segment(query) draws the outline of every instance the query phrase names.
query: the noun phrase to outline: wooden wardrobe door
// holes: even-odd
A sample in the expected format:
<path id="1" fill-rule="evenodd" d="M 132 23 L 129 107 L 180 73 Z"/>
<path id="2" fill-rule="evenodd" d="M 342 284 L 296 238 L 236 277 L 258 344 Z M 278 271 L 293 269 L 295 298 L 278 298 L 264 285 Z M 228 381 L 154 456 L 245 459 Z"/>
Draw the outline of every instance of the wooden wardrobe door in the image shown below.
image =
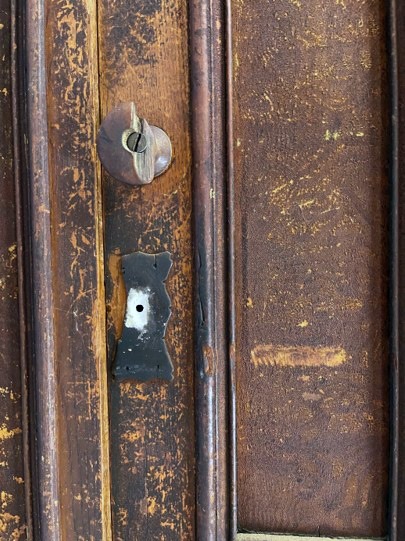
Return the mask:
<path id="1" fill-rule="evenodd" d="M 399 541 L 405 537 L 403 464 L 403 253 L 403 85 L 404 5 L 399 0 L 345 1 L 134 0 L 27 0 L 0 0 L 0 111 L 4 134 L 0 146 L 1 229 L 0 234 L 0 403 L 0 538 L 42 541 L 175 540 L 223 541 L 267 539 L 278 541 L 279 535 L 366 537 Z M 141 252 L 152 254 L 168 251 L 174 264 L 166 284 L 172 308 L 165 341 L 173 364 L 173 381 L 117 381 L 112 374 L 116 345 L 122 333 L 126 302 L 121 256 Z M 108 175 L 97 156 L 96 139 L 100 123 L 119 103 L 133 101 L 140 116 L 165 130 L 173 143 L 173 160 L 167 172 L 146 186 L 128 186 Z"/>

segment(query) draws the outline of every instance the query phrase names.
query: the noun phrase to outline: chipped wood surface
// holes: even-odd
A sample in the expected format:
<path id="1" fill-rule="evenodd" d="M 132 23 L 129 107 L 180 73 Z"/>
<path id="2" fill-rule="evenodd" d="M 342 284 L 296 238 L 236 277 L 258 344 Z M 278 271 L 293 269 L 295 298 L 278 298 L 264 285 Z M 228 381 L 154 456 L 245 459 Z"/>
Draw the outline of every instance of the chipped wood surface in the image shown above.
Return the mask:
<path id="1" fill-rule="evenodd" d="M 18 254 L 17 237 L 17 217 L 15 185 L 15 166 L 13 152 L 12 62 L 12 17 L 11 2 L 1 0 L 0 5 L 0 114 L 2 129 L 2 135 L 0 139 L 0 214 L 1 218 L 0 239 L 0 413 L 0 539 L 15 541 L 24 541 L 27 537 L 25 499 L 25 476 L 23 458 L 22 381 L 20 354 L 20 342 L 17 258 Z"/>
<path id="2" fill-rule="evenodd" d="M 226 421 L 227 409 L 222 276 L 225 238 L 222 220 L 224 148 L 223 116 L 223 18 L 221 2 L 193 3 L 191 67 L 188 63 L 187 1 L 156 0 L 152 2 L 29 0 L 27 4 L 31 174 L 27 189 L 34 218 L 28 252 L 33 252 L 34 303 L 35 395 L 33 415 L 37 466 L 34 484 L 38 538 L 92 540 L 227 538 L 229 504 Z M 283 2 L 233 2 L 236 188 L 237 340 L 239 477 L 239 525 L 246 529 L 279 530 L 320 535 L 381 535 L 386 533 L 387 398 L 386 287 L 386 111 L 383 37 L 386 22 L 381 1 L 364 2 L 283 0 Z M 0 2 L 0 94 L 0 112 L 7 136 L 0 141 L 0 214 L 7 217 L 0 232 L 0 328 L 5 336 L 0 348 L 0 404 L 3 415 L 0 427 L 0 539 L 26 539 L 23 461 L 17 287 L 17 255 L 11 134 L 9 2 Z M 125 312 L 125 288 L 120 270 L 121 254 L 141 250 L 152 253 L 170 250 L 175 266 L 167 284 L 174 308 L 166 337 L 175 368 L 174 383 L 126 383 L 106 382 Z M 174 146 L 174 162 L 168 173 L 142 189 L 127 187 L 100 173 L 95 151 L 95 135 L 99 118 L 98 73 L 103 117 L 119 102 L 134 100 L 142 117 L 168 131 Z M 197 277 L 212 290 L 205 300 L 216 302 L 210 343 L 201 348 L 201 367 L 209 384 L 199 391 L 202 406 L 208 389 L 212 419 L 199 413 L 199 463 L 195 458 L 192 274 L 190 117 L 194 125 L 195 155 L 205 157 L 194 164 L 204 208 L 196 201 L 196 239 L 211 252 L 212 276 L 201 265 Z M 306 537 L 240 533 L 236 539 L 281 541 Z M 104 278 L 107 286 L 109 356 L 106 360 Z M 101 232 L 104 208 L 106 244 L 104 276 Z M 194 79 L 194 102 L 190 108 L 188 82 L 190 68 Z M 391 520 L 400 528 L 391 538 L 400 540 L 404 522 L 400 516 Z M 111 400 L 111 435 L 107 421 L 107 398 Z M 405 492 L 398 477 L 399 508 Z M 200 496 L 194 493 L 198 463 Z M 45 72 L 34 71 L 45 58 Z M 204 58 L 200 44 L 211 51 Z M 114 518 L 111 532 L 110 501 Z"/>
<path id="3" fill-rule="evenodd" d="M 101 109 L 103 117 L 120 102 L 134 101 L 138 114 L 151 124 L 161 127 L 168 133 L 173 145 L 173 162 L 168 171 L 149 185 L 140 187 L 127 186 L 104 174 L 106 281 L 108 316 L 109 369 L 111 369 L 116 341 L 120 336 L 125 305 L 125 292 L 120 274 L 120 255 L 140 251 L 153 254 L 167 250 L 172 254 L 173 266 L 166 284 L 172 303 L 172 315 L 167 328 L 166 342 L 174 367 L 174 378 L 172 383 L 156 381 L 146 383 L 110 381 L 111 423 L 111 462 L 114 539 L 186 540 L 195 538 L 194 519 L 194 458 L 193 345 L 191 219 L 191 195 L 188 70 L 187 3 L 183 0 L 164 0 L 125 2 L 121 0 L 102 0 L 99 4 L 100 39 Z"/>
<path id="4" fill-rule="evenodd" d="M 370 2 L 304 2 L 289 0 L 278 2 L 233 3 L 234 102 L 235 160 L 238 226 L 236 247 L 238 332 L 237 351 L 238 457 L 238 526 L 255 531 L 285 531 L 318 535 L 380 536 L 386 534 L 388 439 L 387 224 L 387 85 L 384 43 L 386 30 L 385 3 L 378 0 Z M 341 353 L 325 362 L 325 355 L 317 347 Z"/>
<path id="5" fill-rule="evenodd" d="M 102 254 L 100 240 L 101 213 L 100 200 L 100 178 L 95 151 L 95 138 L 98 122 L 97 36 L 95 2 L 83 0 L 70 4 L 61 1 L 31 2 L 28 9 L 28 34 L 29 131 L 31 176 L 28 189 L 32 213 L 32 235 L 30 248 L 33 262 L 33 306 L 35 350 L 33 419 L 35 430 L 37 470 L 33 490 L 39 511 L 35 514 L 37 535 L 42 539 L 110 540 L 110 512 L 106 368 L 105 313 Z"/>

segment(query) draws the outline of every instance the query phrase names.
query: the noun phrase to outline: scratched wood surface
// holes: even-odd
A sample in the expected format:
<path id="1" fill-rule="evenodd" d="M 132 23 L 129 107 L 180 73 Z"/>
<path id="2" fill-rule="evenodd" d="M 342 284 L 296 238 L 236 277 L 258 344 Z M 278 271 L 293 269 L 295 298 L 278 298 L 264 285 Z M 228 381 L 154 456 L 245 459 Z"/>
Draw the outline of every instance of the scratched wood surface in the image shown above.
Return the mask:
<path id="1" fill-rule="evenodd" d="M 1 218 L 0 238 L 0 413 L 0 539 L 23 540 L 27 538 L 24 487 L 24 481 L 21 386 L 20 342 L 17 262 L 16 200 L 14 174 L 12 114 L 11 61 L 12 40 L 11 29 L 11 5 L 10 1 L 0 0 L 0 115 L 2 127 L 2 136 L 0 140 L 0 214 Z"/>
<path id="2" fill-rule="evenodd" d="M 48 116 L 49 180 L 52 196 L 50 213 L 52 234 L 52 278 L 54 341 L 56 369 L 57 423 L 55 441 L 49 444 L 57 446 L 58 490 L 58 502 L 51 503 L 59 507 L 59 532 L 54 531 L 52 538 L 92 540 L 110 539 L 110 510 L 108 439 L 105 322 L 103 255 L 100 249 L 101 207 L 101 180 L 95 146 L 99 112 L 98 93 L 97 24 L 96 2 L 92 0 L 79 0 L 71 4 L 61 0 L 46 1 L 47 112 Z"/>
<path id="3" fill-rule="evenodd" d="M 386 31 L 385 4 L 382 0 L 358 1 L 331 0 L 302 2 L 295 0 L 245 2 L 233 1 L 234 102 L 235 146 L 237 241 L 237 292 L 238 332 L 237 355 L 238 473 L 238 520 L 240 530 L 269 531 L 317 535 L 382 536 L 386 531 L 388 443 L 387 272 L 387 85 L 384 43 Z"/>
<path id="4" fill-rule="evenodd" d="M 102 0 L 99 4 L 100 69 L 101 109 L 103 117 L 120 102 L 135 101 L 139 116 L 166 130 L 172 141 L 174 157 L 171 167 L 163 176 L 142 187 L 127 186 L 103 174 L 105 217 L 105 246 L 108 323 L 109 369 L 112 363 L 116 340 L 121 335 L 125 306 L 125 292 L 120 270 L 120 258 L 122 254 L 140 251 L 153 254 L 167 250 L 172 254 L 173 265 L 166 284 L 172 303 L 172 313 L 166 336 L 166 342 L 174 367 L 174 380 L 170 383 L 158 381 L 143 383 L 110 381 L 110 403 L 112 500 L 114 539 L 183 540 L 194 539 L 194 452 L 193 363 L 192 267 L 191 234 L 191 199 L 187 30 L 187 3 L 183 0 L 162 0 L 125 2 L 121 0 Z"/>

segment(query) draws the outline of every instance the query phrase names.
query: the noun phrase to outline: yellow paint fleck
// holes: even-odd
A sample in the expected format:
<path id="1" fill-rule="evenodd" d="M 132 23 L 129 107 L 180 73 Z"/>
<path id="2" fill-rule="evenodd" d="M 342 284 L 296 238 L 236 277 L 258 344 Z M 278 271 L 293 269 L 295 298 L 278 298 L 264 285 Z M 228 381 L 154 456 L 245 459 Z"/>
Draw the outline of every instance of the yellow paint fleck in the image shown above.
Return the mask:
<path id="1" fill-rule="evenodd" d="M 331 140 L 337 141 L 337 140 L 340 136 L 339 132 L 337 131 L 332 132 L 328 129 L 327 129 L 324 137 L 326 141 L 330 141 Z"/>
<path id="2" fill-rule="evenodd" d="M 284 346 L 269 344 L 265 345 L 258 345 L 253 348 L 251 352 L 251 360 L 255 367 L 264 366 L 279 366 L 283 367 L 290 366 L 294 367 L 299 366 L 303 367 L 320 366 L 328 366 L 333 367 L 341 365 L 347 361 L 347 355 L 345 349 L 338 347 L 328 347 L 320 346 L 316 347 L 306 346 Z"/>
<path id="3" fill-rule="evenodd" d="M 4 491 L 0 491 L 0 499 L 2 510 L 4 511 L 9 503 L 13 501 L 13 496 L 10 494 Z"/>
<path id="4" fill-rule="evenodd" d="M 307 207 L 308 207 L 312 206 L 315 202 L 315 200 L 313 199 L 309 200 L 306 200 L 299 204 L 300 209 Z"/>
<path id="5" fill-rule="evenodd" d="M 8 91 L 6 87 L 5 87 L 0 91 L 6 96 L 8 95 Z"/>
<path id="6" fill-rule="evenodd" d="M 157 507 L 156 499 L 151 497 L 152 498 L 148 498 L 148 503 L 147 510 L 148 514 L 153 516 L 156 513 Z"/>
<path id="7" fill-rule="evenodd" d="M 365 133 L 364 135 L 364 132 L 360 131 L 358 132 L 356 132 L 356 137 L 364 137 Z"/>
<path id="8" fill-rule="evenodd" d="M 132 443 L 142 438 L 144 436 L 143 435 L 140 431 L 136 431 L 132 432 L 128 431 L 128 432 L 122 434 L 121 437 L 122 439 Z"/>
<path id="9" fill-rule="evenodd" d="M 276 188 L 275 188 L 272 190 L 272 194 L 276 194 L 277 193 L 283 189 L 290 184 L 287 183 L 285 183 L 281 185 Z"/>
<path id="10" fill-rule="evenodd" d="M 251 308 L 253 308 L 253 301 L 249 296 L 246 302 L 246 307 Z"/>
<path id="11" fill-rule="evenodd" d="M 0 442 L 11 438 L 21 433 L 22 432 L 21 428 L 18 427 L 14 429 L 8 429 L 8 427 L 4 424 L 3 423 L 0 427 Z"/>
<path id="12" fill-rule="evenodd" d="M 306 320 L 304 320 L 296 325 L 299 327 L 304 328 L 308 326 L 309 324 L 310 323 Z"/>
<path id="13" fill-rule="evenodd" d="M 14 476 L 13 477 L 14 481 L 18 484 L 24 484 L 24 479 L 20 477 Z"/>
<path id="14" fill-rule="evenodd" d="M 363 307 L 363 303 L 360 299 L 352 298 L 347 298 L 344 304 L 345 308 L 349 309 L 350 310 L 359 310 Z"/>

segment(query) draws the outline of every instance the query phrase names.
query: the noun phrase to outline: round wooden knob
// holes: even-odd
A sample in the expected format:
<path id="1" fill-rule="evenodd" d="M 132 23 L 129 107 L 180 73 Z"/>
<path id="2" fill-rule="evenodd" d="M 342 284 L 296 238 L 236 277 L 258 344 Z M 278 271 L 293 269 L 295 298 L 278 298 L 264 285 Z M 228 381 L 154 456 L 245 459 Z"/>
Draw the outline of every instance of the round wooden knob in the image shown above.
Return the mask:
<path id="1" fill-rule="evenodd" d="M 170 165 L 172 154 L 172 147 L 168 135 L 161 129 L 155 126 L 150 126 L 145 119 L 139 118 L 136 113 L 135 103 L 127 102 L 119 105 L 108 114 L 101 124 L 97 137 L 97 148 L 100 159 L 106 170 L 116 179 L 131 185 L 142 185 L 150 183 L 154 178 L 162 174 Z"/>

